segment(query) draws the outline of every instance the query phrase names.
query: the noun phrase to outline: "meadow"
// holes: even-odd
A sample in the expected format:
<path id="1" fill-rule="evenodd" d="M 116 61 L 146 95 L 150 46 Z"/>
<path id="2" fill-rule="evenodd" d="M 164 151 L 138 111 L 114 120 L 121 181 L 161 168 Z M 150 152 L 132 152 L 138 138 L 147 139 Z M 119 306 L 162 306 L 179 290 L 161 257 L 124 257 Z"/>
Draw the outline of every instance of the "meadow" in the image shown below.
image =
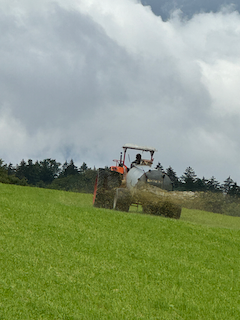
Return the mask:
<path id="1" fill-rule="evenodd" d="M 127 213 L 92 207 L 92 195 L 11 185 L 0 184 L 0 320 L 35 319 L 73 320 L 82 319 L 161 319 L 165 320 L 196 319 L 240 319 L 240 257 L 239 253 L 240 227 L 240 218 L 228 216 L 197 210 L 183 209 L 180 221 L 139 213 L 134 207 Z"/>

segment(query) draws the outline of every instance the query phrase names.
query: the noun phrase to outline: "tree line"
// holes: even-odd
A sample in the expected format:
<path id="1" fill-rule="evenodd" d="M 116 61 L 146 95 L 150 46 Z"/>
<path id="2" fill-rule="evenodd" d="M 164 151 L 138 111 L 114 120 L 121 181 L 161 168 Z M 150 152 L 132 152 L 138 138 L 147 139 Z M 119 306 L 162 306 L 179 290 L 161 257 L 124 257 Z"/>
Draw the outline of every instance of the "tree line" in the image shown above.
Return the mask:
<path id="1" fill-rule="evenodd" d="M 15 166 L 11 163 L 7 164 L 0 158 L 0 182 L 13 184 L 34 186 L 38 187 L 80 192 L 92 193 L 94 189 L 94 185 L 98 170 L 89 168 L 84 161 L 80 167 L 77 167 L 72 159 L 68 163 L 66 160 L 63 165 L 54 159 L 49 158 L 41 161 L 33 162 L 30 158 L 27 162 L 23 160 Z M 230 176 L 221 184 L 216 179 L 213 175 L 210 179 L 201 178 L 203 179 L 198 178 L 193 168 L 189 166 L 179 178 L 174 170 L 170 165 L 166 170 L 162 166 L 159 162 L 156 167 L 168 175 L 172 181 L 174 190 L 185 191 L 202 191 L 219 192 L 235 196 L 240 197 L 240 187 L 232 180 Z"/>
<path id="2" fill-rule="evenodd" d="M 230 195 L 240 197 L 240 188 L 237 184 L 230 176 L 223 181 L 222 185 L 213 175 L 209 180 L 204 177 L 202 179 L 198 178 L 193 168 L 189 166 L 179 178 L 176 173 L 170 165 L 165 171 L 160 162 L 156 167 L 160 169 L 169 176 L 172 182 L 173 182 L 173 186 L 175 190 L 184 191 L 190 191 L 219 192 Z"/>
<path id="3" fill-rule="evenodd" d="M 15 166 L 11 163 L 7 166 L 0 158 L 0 182 L 13 184 L 34 186 L 43 188 L 47 188 L 70 191 L 93 193 L 94 185 L 98 170 L 89 168 L 85 162 L 78 168 L 72 159 L 69 163 L 67 161 L 62 165 L 54 159 L 49 158 L 41 161 L 37 161 L 34 163 L 30 158 L 27 162 L 23 160 Z"/>

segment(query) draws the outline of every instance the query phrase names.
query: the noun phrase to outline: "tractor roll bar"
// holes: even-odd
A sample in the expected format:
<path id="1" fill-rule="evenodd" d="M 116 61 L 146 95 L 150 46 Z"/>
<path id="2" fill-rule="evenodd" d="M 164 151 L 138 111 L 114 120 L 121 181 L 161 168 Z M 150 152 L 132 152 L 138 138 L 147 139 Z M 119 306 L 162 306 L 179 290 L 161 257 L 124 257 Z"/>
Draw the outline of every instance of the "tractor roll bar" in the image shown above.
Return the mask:
<path id="1" fill-rule="evenodd" d="M 133 149 L 143 151 L 149 151 L 151 155 L 151 160 L 153 163 L 153 158 L 154 152 L 158 152 L 156 151 L 158 150 L 152 147 L 144 146 L 140 146 L 128 143 L 124 145 L 121 147 L 125 150 L 124 151 L 123 166 L 125 164 L 125 160 L 127 149 Z"/>

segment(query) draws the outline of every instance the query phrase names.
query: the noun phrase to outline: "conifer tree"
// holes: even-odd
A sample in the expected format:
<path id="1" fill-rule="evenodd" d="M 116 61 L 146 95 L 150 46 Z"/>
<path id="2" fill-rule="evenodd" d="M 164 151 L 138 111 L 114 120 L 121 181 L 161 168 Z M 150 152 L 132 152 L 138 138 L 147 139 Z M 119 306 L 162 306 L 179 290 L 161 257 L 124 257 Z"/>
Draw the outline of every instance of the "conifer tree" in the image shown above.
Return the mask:
<path id="1" fill-rule="evenodd" d="M 71 159 L 69 164 L 67 164 L 63 173 L 63 176 L 67 177 L 65 176 L 75 175 L 79 173 L 79 172 L 77 168 L 74 163 L 73 159 Z"/>
<path id="2" fill-rule="evenodd" d="M 184 173 L 181 177 L 181 181 L 185 190 L 194 191 L 195 187 L 195 185 L 194 185 L 197 179 L 197 175 L 196 175 L 194 170 L 190 167 L 191 166 L 187 167 Z"/>
<path id="3" fill-rule="evenodd" d="M 169 177 L 173 183 L 174 188 L 177 188 L 179 185 L 179 180 L 176 174 L 176 173 L 171 166 L 169 166 L 166 171 L 166 173 Z"/>
<path id="4" fill-rule="evenodd" d="M 21 160 L 20 165 L 17 165 L 16 172 L 16 176 L 20 179 L 22 179 L 26 177 L 27 169 L 27 165 L 25 161 L 24 160 L 23 158 L 22 161 Z"/>
<path id="5" fill-rule="evenodd" d="M 220 183 L 216 180 L 214 176 L 212 176 L 211 179 L 210 178 L 207 182 L 207 190 L 212 192 L 216 192 L 220 191 Z"/>
<path id="6" fill-rule="evenodd" d="M 230 176 L 224 181 L 224 182 L 221 187 L 223 191 L 223 192 L 228 194 L 234 185 L 234 181 L 232 180 Z"/>
<path id="7" fill-rule="evenodd" d="M 80 172 L 84 172 L 89 169 L 88 168 L 88 167 L 86 163 L 84 161 L 80 168 Z"/>

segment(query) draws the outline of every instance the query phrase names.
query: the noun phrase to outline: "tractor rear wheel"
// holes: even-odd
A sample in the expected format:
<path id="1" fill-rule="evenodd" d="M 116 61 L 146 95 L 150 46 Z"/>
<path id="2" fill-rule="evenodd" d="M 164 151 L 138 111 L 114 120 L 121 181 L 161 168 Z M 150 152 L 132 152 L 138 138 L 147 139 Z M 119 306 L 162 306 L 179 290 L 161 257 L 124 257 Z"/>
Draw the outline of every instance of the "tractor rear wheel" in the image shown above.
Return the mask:
<path id="1" fill-rule="evenodd" d="M 123 188 L 119 188 L 115 190 L 117 191 L 116 192 L 114 198 L 113 205 L 113 209 L 121 211 L 129 212 L 129 208 L 132 202 L 132 198 L 130 193 L 127 189 Z"/>
<path id="2" fill-rule="evenodd" d="M 98 171 L 98 174 L 95 183 L 94 191 L 93 204 L 95 207 L 112 209 L 113 207 L 113 202 L 115 191 L 115 189 L 121 185 L 122 177 L 120 176 L 122 175 L 117 172 L 111 171 L 107 169 L 103 169 L 101 167 Z"/>

